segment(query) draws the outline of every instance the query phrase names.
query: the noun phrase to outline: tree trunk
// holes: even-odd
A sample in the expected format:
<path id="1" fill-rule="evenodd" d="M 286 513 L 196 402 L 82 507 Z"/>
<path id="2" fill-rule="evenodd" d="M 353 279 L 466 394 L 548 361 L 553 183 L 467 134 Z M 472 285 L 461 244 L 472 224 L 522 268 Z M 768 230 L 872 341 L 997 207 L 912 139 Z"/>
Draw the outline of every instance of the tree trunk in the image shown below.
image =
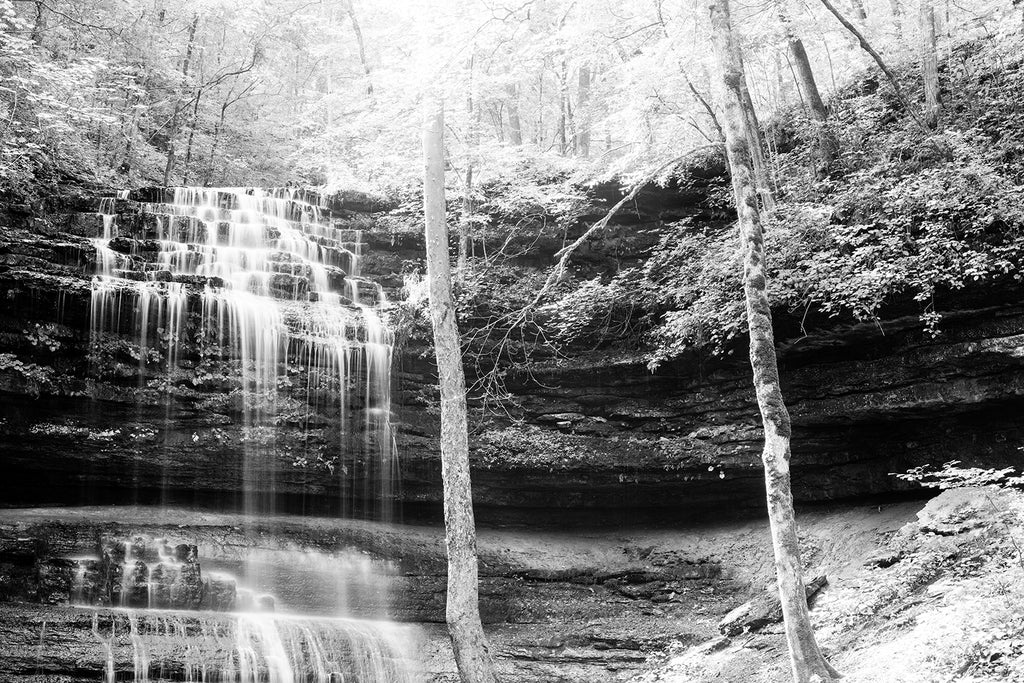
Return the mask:
<path id="1" fill-rule="evenodd" d="M 924 114 L 923 118 L 926 125 L 933 129 L 938 127 L 941 110 L 941 103 L 936 40 L 936 24 L 934 6 L 930 0 L 921 0 L 920 15 L 922 41 L 921 46 L 922 54 L 921 58 L 925 100 Z"/>
<path id="2" fill-rule="evenodd" d="M 508 98 L 509 137 L 513 145 L 520 146 L 523 144 L 522 131 L 518 105 L 518 88 L 514 85 L 506 85 L 506 91 Z"/>
<path id="3" fill-rule="evenodd" d="M 354 11 L 354 7 L 351 0 L 343 0 L 343 8 L 351 23 L 357 44 L 360 62 L 364 72 L 366 80 L 366 91 L 367 95 L 372 97 L 374 92 L 371 77 L 371 71 L 366 54 L 364 40 L 358 20 Z"/>
<path id="4" fill-rule="evenodd" d="M 899 0 L 888 0 L 893 18 L 893 24 L 897 38 L 902 38 L 902 9 Z"/>
<path id="5" fill-rule="evenodd" d="M 461 213 L 458 225 L 458 254 L 456 276 L 460 281 L 464 279 L 468 265 L 469 250 L 472 237 L 472 227 L 471 218 L 473 211 L 473 203 L 472 199 L 474 166 L 478 143 L 478 126 L 477 115 L 478 107 L 474 106 L 474 85 L 473 72 L 474 61 L 471 56 L 468 67 L 470 82 L 466 99 L 467 130 L 466 135 L 466 154 Z M 513 122 L 512 109 L 509 110 L 510 126 Z"/>
<path id="6" fill-rule="evenodd" d="M 424 182 L 424 208 L 429 296 L 441 398 L 441 448 L 448 569 L 446 619 L 461 680 L 465 683 L 494 683 L 498 681 L 480 619 L 478 601 L 478 569 L 468 450 L 466 391 L 459 337 L 452 298 L 444 192 L 443 110 L 440 100 L 428 98 L 426 102 L 423 141 L 425 169 Z"/>
<path id="7" fill-rule="evenodd" d="M 184 185 L 188 185 L 193 150 L 193 146 L 196 129 L 198 125 L 198 114 L 203 93 L 201 88 L 196 95 L 190 123 L 184 163 L 183 177 L 182 181 Z"/>
<path id="8" fill-rule="evenodd" d="M 592 119 L 588 111 L 591 80 L 591 73 L 589 65 L 580 65 L 578 75 L 578 92 L 576 112 L 577 124 L 576 149 L 577 156 L 585 159 L 589 158 L 591 137 L 590 132 L 590 123 Z"/>
<path id="9" fill-rule="evenodd" d="M 46 30 L 46 19 L 45 12 L 46 8 L 42 0 L 36 0 L 34 8 L 35 15 L 31 35 L 32 42 L 41 47 L 43 43 L 43 36 Z"/>
<path id="10" fill-rule="evenodd" d="M 181 99 L 183 94 L 179 94 L 178 99 L 175 103 L 168 138 L 167 156 L 163 179 L 163 185 L 168 187 L 174 169 L 176 152 L 175 145 L 175 139 L 178 133 L 179 121 L 182 106 Z M 189 28 L 185 55 L 182 64 L 182 90 L 186 84 L 195 42 L 195 36 L 200 16 L 196 13 Z"/>
<path id="11" fill-rule="evenodd" d="M 756 190 L 762 205 L 767 210 L 774 209 L 774 199 L 771 189 L 766 161 L 764 155 L 760 126 L 746 80 L 745 74 L 738 84 L 743 104 L 741 112 L 745 120 L 745 133 L 748 137 L 748 148 L 753 166 Z M 743 72 L 742 57 L 737 51 L 740 59 L 740 71 Z"/>
<path id="12" fill-rule="evenodd" d="M 838 143 L 826 126 L 828 115 L 827 109 L 820 94 L 808 55 L 801 39 L 793 33 L 789 19 L 785 14 L 783 8 L 779 5 L 780 18 L 786 37 L 799 88 L 812 117 L 818 124 L 816 134 L 817 139 L 816 152 L 815 175 L 820 179 L 829 177 L 838 153 Z"/>
<path id="13" fill-rule="evenodd" d="M 867 22 L 867 15 L 863 0 L 850 0 L 855 18 L 862 23 Z"/>
<path id="14" fill-rule="evenodd" d="M 749 143 L 748 118 L 742 111 L 747 104 L 741 88 L 745 78 L 740 50 L 731 30 L 728 0 L 710 0 L 713 47 L 723 86 L 726 143 L 736 204 L 744 266 L 743 283 L 750 339 L 750 356 L 756 394 L 764 428 L 765 440 L 763 455 L 768 509 L 778 582 L 794 679 L 798 683 L 832 680 L 835 673 L 824 659 L 815 640 L 809 617 L 790 483 L 790 419 L 781 394 L 766 281 L 764 242 L 755 186 L 753 162 Z"/>
<path id="15" fill-rule="evenodd" d="M 799 86 L 805 98 L 812 117 L 818 121 L 825 121 L 828 115 L 826 107 L 820 94 L 806 50 L 801 39 L 792 33 L 786 24 L 787 42 L 794 61 L 795 72 L 799 82 Z"/>

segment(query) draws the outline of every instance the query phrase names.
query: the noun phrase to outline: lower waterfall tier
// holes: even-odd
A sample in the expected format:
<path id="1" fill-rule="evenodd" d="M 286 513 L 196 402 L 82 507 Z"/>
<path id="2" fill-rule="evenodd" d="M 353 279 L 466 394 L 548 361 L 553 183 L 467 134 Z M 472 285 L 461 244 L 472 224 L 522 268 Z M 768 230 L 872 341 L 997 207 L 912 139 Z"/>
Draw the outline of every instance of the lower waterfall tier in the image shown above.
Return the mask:
<path id="1" fill-rule="evenodd" d="M 212 681 L 247 683 L 270 681 L 277 683 L 416 683 L 422 680 L 413 657 L 415 636 L 412 628 L 383 622 L 257 614 L 234 614 L 149 610 L 106 610 L 78 609 L 48 628 L 41 623 L 35 665 L 44 672 L 48 667 L 48 653 L 70 646 L 88 654 L 80 666 L 100 672 L 105 682 Z M 66 643 L 67 630 L 76 635 L 74 644 Z M 50 634 L 60 642 L 47 642 Z"/>

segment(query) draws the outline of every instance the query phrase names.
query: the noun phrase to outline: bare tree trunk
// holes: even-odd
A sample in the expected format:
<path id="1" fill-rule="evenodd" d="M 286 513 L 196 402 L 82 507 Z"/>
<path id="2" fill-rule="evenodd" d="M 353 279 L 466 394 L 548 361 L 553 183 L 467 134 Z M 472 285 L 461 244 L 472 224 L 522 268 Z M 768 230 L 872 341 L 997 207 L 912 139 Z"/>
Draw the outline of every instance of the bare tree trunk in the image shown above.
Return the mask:
<path id="1" fill-rule="evenodd" d="M 765 437 L 763 456 L 768 508 L 777 576 L 794 679 L 798 683 L 832 680 L 835 673 L 824 659 L 816 643 L 809 616 L 791 491 L 789 470 L 791 424 L 780 389 L 766 279 L 764 243 L 755 185 L 753 162 L 749 143 L 748 118 L 742 111 L 747 104 L 741 88 L 745 77 L 739 47 L 732 34 L 728 0 L 710 0 L 713 47 L 723 86 L 726 143 L 733 184 L 744 264 L 743 283 L 750 339 L 750 356 L 757 399 L 763 422 Z"/>
<path id="2" fill-rule="evenodd" d="M 579 67 L 578 78 L 578 91 L 576 112 L 577 118 L 576 152 L 578 156 L 587 159 L 590 155 L 590 144 L 591 140 L 590 125 L 592 118 L 588 113 L 591 79 L 590 67 L 584 64 Z"/>
<path id="3" fill-rule="evenodd" d="M 562 92 L 559 97 L 559 107 L 560 111 L 559 120 L 558 131 L 559 153 L 564 156 L 567 152 L 568 145 L 567 142 L 567 127 L 565 105 L 565 96 Z"/>
<path id="4" fill-rule="evenodd" d="M 180 93 L 178 99 L 175 103 L 168 138 L 167 158 L 163 178 L 163 185 L 168 187 L 175 164 L 176 147 L 175 139 L 179 131 L 179 122 L 182 105 Z M 189 28 L 186 50 L 182 65 L 182 88 L 185 88 L 194 47 L 196 32 L 200 16 L 196 13 Z"/>
<path id="5" fill-rule="evenodd" d="M 745 74 L 739 83 L 740 92 L 744 105 L 741 111 L 746 123 L 745 133 L 748 137 L 748 147 L 753 166 L 757 193 L 760 198 L 762 206 L 767 210 L 773 209 L 775 205 L 770 183 L 767 164 L 764 155 L 764 150 L 759 123 L 746 79 Z M 740 55 L 740 65 L 742 73 L 742 56 Z"/>
<path id="6" fill-rule="evenodd" d="M 893 18 L 893 23 L 897 38 L 902 38 L 902 9 L 899 0 L 888 0 Z"/>
<path id="7" fill-rule="evenodd" d="M 805 97 L 808 107 L 813 118 L 819 121 L 827 120 L 827 110 L 819 91 L 807 53 L 801 39 L 793 34 L 786 22 L 785 26 L 788 45 L 794 61 L 795 71 L 799 82 L 799 86 Z"/>
<path id="8" fill-rule="evenodd" d="M 508 96 L 508 101 L 509 137 L 513 145 L 520 146 L 523 144 L 522 130 L 518 104 L 518 88 L 511 84 L 506 86 L 506 92 Z"/>
<path id="9" fill-rule="evenodd" d="M 465 381 L 458 333 L 452 299 L 444 191 L 443 106 L 439 100 L 428 98 L 426 102 L 423 141 L 425 170 L 424 181 L 424 207 L 429 297 L 441 396 L 441 445 L 448 572 L 446 618 L 461 680 L 465 683 L 497 683 L 497 678 L 480 619 L 478 600 L 478 569 L 468 450 L 468 436 Z"/>
<path id="10" fill-rule="evenodd" d="M 456 271 L 456 276 L 461 281 L 465 276 L 468 265 L 469 250 L 471 238 L 473 205 L 472 199 L 474 166 L 478 142 L 478 134 L 477 109 L 474 105 L 474 60 L 471 56 L 468 67 L 470 79 L 466 100 L 467 129 L 466 134 L 466 155 L 461 212 L 458 228 L 458 255 Z M 512 109 L 510 109 L 510 125 L 512 122 Z"/>
<path id="11" fill-rule="evenodd" d="M 920 8 L 922 64 L 922 72 L 925 98 L 924 121 L 927 126 L 933 129 L 938 127 L 941 110 L 941 101 L 938 68 L 938 59 L 936 41 L 936 23 L 934 7 L 930 0 L 921 0 Z"/>
<path id="12" fill-rule="evenodd" d="M 537 117 L 536 122 L 536 128 L 534 138 L 534 144 L 539 147 L 543 145 L 545 138 L 543 123 L 544 124 L 543 112 L 544 102 L 544 74 L 542 69 L 538 75 Z"/>
<path id="13" fill-rule="evenodd" d="M 838 153 L 838 143 L 826 126 L 828 112 L 819 91 L 808 55 L 801 39 L 793 33 L 790 21 L 780 3 L 778 7 L 781 21 L 791 55 L 799 88 L 810 112 L 811 117 L 818 123 L 816 151 L 815 175 L 820 179 L 826 177 L 830 174 Z"/>
<path id="14" fill-rule="evenodd" d="M 46 8 L 43 0 L 36 0 L 34 8 L 35 17 L 31 33 L 31 39 L 37 46 L 42 46 L 43 40 L 43 35 L 46 30 L 46 19 L 45 12 Z"/>
<path id="15" fill-rule="evenodd" d="M 360 25 L 355 14 L 352 0 L 343 0 L 343 8 L 351 23 L 357 44 L 360 62 L 364 72 L 366 80 L 366 91 L 367 95 L 372 96 L 374 92 L 371 77 L 371 71 L 366 54 L 364 39 L 362 34 Z"/>
<path id="16" fill-rule="evenodd" d="M 189 133 L 186 148 L 186 152 L 184 162 L 183 179 L 182 181 L 184 185 L 188 185 L 193 146 L 196 128 L 198 124 L 198 113 L 203 92 L 200 88 L 196 95 L 189 128 Z"/>
<path id="17" fill-rule="evenodd" d="M 892 86 L 897 97 L 910 117 L 914 120 L 917 125 L 925 131 L 929 130 L 915 109 L 908 100 L 894 75 L 879 54 L 871 45 L 860 31 L 845 17 L 838 10 L 830 0 L 819 0 L 858 41 L 863 50 L 871 56 Z"/>

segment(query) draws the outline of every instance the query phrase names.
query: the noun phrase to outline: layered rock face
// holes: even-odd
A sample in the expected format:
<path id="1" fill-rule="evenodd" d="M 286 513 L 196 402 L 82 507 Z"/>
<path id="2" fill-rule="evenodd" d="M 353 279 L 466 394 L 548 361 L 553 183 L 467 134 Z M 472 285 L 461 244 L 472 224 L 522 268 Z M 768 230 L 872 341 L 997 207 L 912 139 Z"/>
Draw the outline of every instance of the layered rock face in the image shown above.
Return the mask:
<path id="1" fill-rule="evenodd" d="M 123 502 L 165 502 L 240 509 L 250 433 L 244 431 L 230 381 L 231 363 L 213 373 L 185 351 L 178 375 L 163 380 L 137 363 L 129 338 L 118 348 L 90 348 L 90 281 L 96 269 L 96 251 L 90 239 L 103 234 L 95 198 L 85 196 L 7 210 L 0 234 L 0 440 L 6 469 L 0 492 L 8 504 Z M 473 432 L 475 498 L 482 518 L 544 522 L 556 508 L 560 519 L 647 514 L 688 517 L 761 508 L 759 420 L 745 359 L 685 359 L 650 373 L 639 359 L 581 356 L 538 368 L 529 380 L 510 380 L 509 415 L 488 420 Z M 783 314 L 778 321 L 783 386 L 794 420 L 794 490 L 798 501 L 815 502 L 893 493 L 905 486 L 890 474 L 955 458 L 993 464 L 1013 461 L 1024 438 L 1017 416 L 1024 404 L 1024 312 L 1018 292 L 1008 289 L 949 297 L 941 336 L 926 335 L 914 313 L 895 309 L 878 324 L 845 326 L 805 337 Z M 283 510 L 301 512 L 358 511 L 383 490 L 359 449 L 338 450 L 337 412 L 283 411 L 269 457 L 259 462 Z M 395 358 L 393 395 L 395 436 L 401 463 L 394 492 L 409 518 L 437 515 L 441 498 L 437 416 L 429 399 L 435 371 L 420 349 L 405 349 Z M 371 198 L 352 195 L 326 203 L 336 227 L 361 233 L 364 273 L 395 295 L 403 273 L 420 263 L 421 239 L 415 232 L 396 230 Z M 656 240 L 660 222 L 687 216 L 719 221 L 687 193 L 654 189 L 641 194 L 635 211 L 621 218 L 576 257 L 582 268 L 597 272 L 612 262 L 640 258 Z M 139 201 L 154 201 L 153 189 L 116 201 L 115 210 L 136 241 L 124 249 L 144 250 L 153 218 L 139 212 Z M 595 193 L 593 217 L 599 216 L 614 195 L 601 187 Z M 304 369 L 295 365 L 287 374 L 299 388 Z M 567 232 L 569 239 L 590 224 L 586 218 Z M 300 404 L 307 400 L 297 388 L 292 397 Z M 538 247 L 554 252 L 562 242 Z"/>

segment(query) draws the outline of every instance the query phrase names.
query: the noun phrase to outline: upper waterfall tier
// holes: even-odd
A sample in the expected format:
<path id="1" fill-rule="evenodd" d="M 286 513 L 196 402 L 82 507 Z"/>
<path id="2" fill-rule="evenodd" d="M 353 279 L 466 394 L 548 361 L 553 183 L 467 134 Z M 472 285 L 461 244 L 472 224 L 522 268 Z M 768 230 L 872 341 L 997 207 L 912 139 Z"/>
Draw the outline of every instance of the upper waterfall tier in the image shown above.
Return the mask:
<path id="1" fill-rule="evenodd" d="M 97 251 L 97 274 L 109 286 L 135 286 L 114 280 L 159 282 L 214 287 L 289 300 L 378 306 L 384 303 L 382 288 L 360 278 L 361 234 L 335 228 L 316 204 L 308 203 L 297 190 L 266 191 L 253 188 L 174 188 L 168 197 L 157 197 L 162 201 L 141 203 L 141 220 L 126 229 L 116 221 L 113 198 L 102 201 L 98 212 L 104 216 L 103 235 L 93 240 Z"/>
<path id="2" fill-rule="evenodd" d="M 202 371 L 199 376 L 219 382 L 223 393 L 238 406 L 246 434 L 243 488 L 250 511 L 271 511 L 275 482 L 270 476 L 278 451 L 272 445 L 285 410 L 290 421 L 311 426 L 332 415 L 341 438 L 333 449 L 365 455 L 365 467 L 346 474 L 363 482 L 373 480 L 380 513 L 385 515 L 393 475 L 390 390 L 393 335 L 385 320 L 386 296 L 381 285 L 360 276 L 363 246 L 360 231 L 334 224 L 333 212 L 322 209 L 316 196 L 296 189 L 180 188 L 145 193 L 132 212 L 122 210 L 128 194 L 101 199 L 102 235 L 91 238 L 96 255 L 91 291 L 91 334 L 95 373 L 101 373 L 103 354 L 129 354 L 137 359 L 139 381 L 170 394 L 192 391 L 181 370 Z M 318 444 L 314 455 L 318 461 L 335 462 Z M 306 427 L 311 449 L 323 436 Z M 313 458 L 313 451 L 290 454 L 297 459 Z"/>

